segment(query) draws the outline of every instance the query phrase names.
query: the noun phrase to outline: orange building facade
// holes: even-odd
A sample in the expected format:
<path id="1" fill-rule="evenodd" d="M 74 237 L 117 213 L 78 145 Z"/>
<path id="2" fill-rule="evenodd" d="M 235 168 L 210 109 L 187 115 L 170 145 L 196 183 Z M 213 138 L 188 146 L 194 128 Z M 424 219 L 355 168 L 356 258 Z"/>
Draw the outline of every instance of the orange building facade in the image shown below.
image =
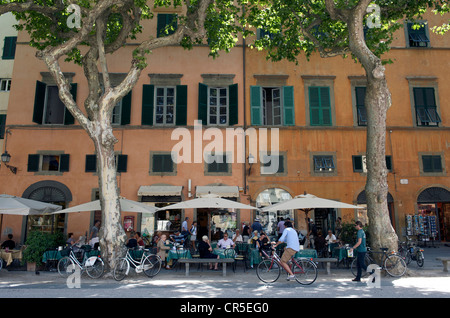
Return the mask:
<path id="1" fill-rule="evenodd" d="M 130 94 L 117 105 L 113 116 L 120 196 L 159 207 L 211 193 L 261 207 L 305 193 L 349 203 L 364 204 L 366 134 L 364 104 L 364 69 L 350 59 L 313 57 L 308 61 L 300 56 L 298 64 L 266 61 L 264 53 L 251 50 L 241 44 L 216 59 L 208 58 L 208 47 L 200 46 L 188 51 L 176 46 L 157 49 L 149 56 L 148 65 Z M 425 31 L 425 38 L 417 37 L 406 25 L 393 44 L 393 49 L 386 56 L 395 62 L 385 68 L 393 102 L 387 116 L 386 149 L 389 191 L 389 206 L 392 224 L 400 237 L 409 231 L 406 215 L 436 216 L 437 240 L 450 240 L 450 183 L 446 170 L 450 165 L 450 111 L 447 105 L 450 98 L 446 85 L 450 80 L 448 55 L 450 51 L 449 35 L 441 37 Z M 98 198 L 98 183 L 93 145 L 86 133 L 60 105 L 55 84 L 43 63 L 36 59 L 25 34 L 19 33 L 6 124 L 8 130 L 7 150 L 11 155 L 10 165 L 17 167 L 17 174 L 1 167 L 0 172 L 0 192 L 59 204 L 70 207 Z M 215 211 L 198 209 L 181 211 L 161 211 L 154 215 L 122 213 L 123 226 L 152 236 L 156 231 L 176 231 L 186 217 L 199 223 L 200 235 L 209 234 L 213 239 L 219 229 L 233 232 L 245 222 L 252 223 L 257 216 L 269 234 L 276 234 L 276 224 L 282 216 L 293 218 L 297 229 L 307 229 L 303 211 L 283 211 L 269 214 L 248 210 Z M 88 211 L 54 216 L 3 216 L 1 241 L 5 239 L 5 227 L 23 242 L 30 229 L 73 232 L 76 236 L 86 235 L 101 212 Z M 334 229 L 337 217 L 349 222 L 354 219 L 368 220 L 363 210 L 317 210 L 307 215 L 324 231 Z M 82 104 L 89 93 L 82 69 L 72 64 L 64 64 L 62 69 L 71 83 L 78 105 Z M 134 45 L 130 43 L 108 59 L 113 85 L 122 79 L 129 68 L 128 62 Z M 241 148 L 237 137 L 226 133 L 255 132 Z M 156 34 L 156 19 L 145 26 L 146 33 Z M 204 159 L 213 156 L 224 158 L 225 162 L 208 163 Z M 269 155 L 279 159 L 276 169 L 266 162 Z M 431 26 L 445 20 L 429 15 L 428 20 Z M 184 162 L 174 163 L 170 156 L 184 157 Z M 214 142 L 222 137 L 224 148 Z M 202 120 L 203 126 L 196 125 L 195 120 Z M 179 149 L 192 151 L 190 156 Z"/>

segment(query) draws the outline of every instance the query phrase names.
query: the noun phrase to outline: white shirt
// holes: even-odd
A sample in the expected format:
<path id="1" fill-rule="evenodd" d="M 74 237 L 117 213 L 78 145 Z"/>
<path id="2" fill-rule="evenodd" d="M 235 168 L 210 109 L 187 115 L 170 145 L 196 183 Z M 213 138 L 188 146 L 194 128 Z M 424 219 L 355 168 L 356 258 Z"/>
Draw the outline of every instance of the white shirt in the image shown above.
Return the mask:
<path id="1" fill-rule="evenodd" d="M 297 252 L 300 248 L 297 232 L 291 227 L 286 227 L 283 232 L 282 236 L 280 237 L 279 241 L 284 242 L 288 243 L 287 244 L 286 248 L 290 248 Z"/>
<path id="2" fill-rule="evenodd" d="M 332 243 L 337 240 L 336 239 L 336 238 L 334 234 L 331 234 L 331 238 L 330 235 L 327 235 L 325 239 L 328 243 Z"/>
<path id="3" fill-rule="evenodd" d="M 241 235 L 239 234 L 240 235 L 236 238 L 236 236 L 236 234 L 234 234 L 232 240 L 236 242 L 243 242 L 243 239 Z M 237 239 L 235 241 L 235 238 Z"/>
<path id="4" fill-rule="evenodd" d="M 227 248 L 228 246 L 230 247 L 234 246 L 234 242 L 229 238 L 227 240 L 223 239 L 219 240 L 218 244 L 217 246 L 221 248 Z"/>

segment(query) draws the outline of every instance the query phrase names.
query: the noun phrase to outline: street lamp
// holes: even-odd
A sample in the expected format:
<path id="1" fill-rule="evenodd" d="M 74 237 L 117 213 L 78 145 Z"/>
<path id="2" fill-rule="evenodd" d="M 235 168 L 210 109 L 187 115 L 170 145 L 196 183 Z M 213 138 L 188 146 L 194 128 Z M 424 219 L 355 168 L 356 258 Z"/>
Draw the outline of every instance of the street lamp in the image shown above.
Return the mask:
<path id="1" fill-rule="evenodd" d="M 12 173 L 16 174 L 17 172 L 17 167 L 11 166 L 8 163 L 10 162 L 11 156 L 7 151 L 6 148 L 7 142 L 7 138 L 8 134 L 11 134 L 10 130 L 8 128 L 5 133 L 5 151 L 1 156 L 1 162 L 8 168 L 9 168 Z"/>
<path id="2" fill-rule="evenodd" d="M 251 154 L 250 153 L 247 159 L 248 159 L 249 166 L 248 175 L 250 175 L 252 166 L 255 162 L 255 157 Z"/>

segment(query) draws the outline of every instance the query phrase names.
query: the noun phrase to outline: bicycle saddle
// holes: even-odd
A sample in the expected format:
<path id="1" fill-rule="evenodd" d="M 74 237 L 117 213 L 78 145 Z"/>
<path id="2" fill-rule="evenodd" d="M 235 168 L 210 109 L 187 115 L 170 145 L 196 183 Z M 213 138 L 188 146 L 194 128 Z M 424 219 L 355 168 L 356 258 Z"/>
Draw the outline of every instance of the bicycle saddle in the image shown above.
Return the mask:
<path id="1" fill-rule="evenodd" d="M 381 251 L 387 252 L 389 249 L 387 248 L 380 248 Z"/>

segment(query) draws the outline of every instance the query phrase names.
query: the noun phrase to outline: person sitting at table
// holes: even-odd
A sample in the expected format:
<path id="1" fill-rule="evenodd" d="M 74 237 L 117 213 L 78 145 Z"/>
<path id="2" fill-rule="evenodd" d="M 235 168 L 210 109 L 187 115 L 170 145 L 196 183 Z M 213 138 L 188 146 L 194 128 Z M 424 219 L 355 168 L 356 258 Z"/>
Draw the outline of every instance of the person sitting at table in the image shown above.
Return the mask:
<path id="1" fill-rule="evenodd" d="M 145 243 L 142 237 L 141 238 L 141 234 L 140 232 L 136 232 L 135 234 L 136 242 L 137 240 L 137 245 L 140 246 L 144 247 L 145 245 Z"/>
<path id="2" fill-rule="evenodd" d="M 177 243 L 183 245 L 183 244 L 185 240 L 185 235 L 182 235 L 179 230 L 175 234 L 171 234 L 169 239 L 175 243 Z"/>
<path id="3" fill-rule="evenodd" d="M 266 234 L 263 232 L 262 231 L 259 238 L 256 242 L 256 247 L 259 249 L 260 253 L 261 256 L 265 256 L 266 253 L 269 257 L 272 253 L 272 246 L 270 241 Z M 264 250 L 265 254 L 263 252 Z"/>
<path id="4" fill-rule="evenodd" d="M 240 233 L 239 229 L 237 229 L 235 234 L 233 235 L 232 239 L 234 243 L 239 242 L 243 242 L 243 238 L 241 234 L 240 236 Z"/>
<path id="5" fill-rule="evenodd" d="M 8 248 L 10 250 L 14 249 L 16 244 L 15 243 L 12 239 L 13 239 L 13 235 L 12 234 L 8 234 L 8 240 L 6 240 L 2 243 L 1 248 L 3 249 Z"/>
<path id="6" fill-rule="evenodd" d="M 68 234 L 68 240 L 67 238 L 66 244 L 70 247 L 72 247 L 74 252 L 75 252 L 79 249 L 77 245 L 75 245 L 79 243 L 79 240 L 75 240 L 73 232 Z"/>
<path id="7" fill-rule="evenodd" d="M 229 234 L 225 232 L 223 236 L 223 239 L 219 240 L 219 241 L 216 247 L 225 249 L 227 248 L 234 247 L 234 243 L 233 240 L 229 239 L 228 235 Z"/>
<path id="8" fill-rule="evenodd" d="M 315 248 L 319 256 L 320 257 L 324 257 L 326 252 L 327 251 L 325 238 L 323 237 L 322 232 L 320 229 L 317 233 L 317 235 L 315 238 Z"/>
<path id="9" fill-rule="evenodd" d="M 154 236 L 152 240 L 152 246 L 157 246 L 159 240 L 160 240 L 162 233 L 163 232 L 159 231 Z"/>
<path id="10" fill-rule="evenodd" d="M 332 243 L 336 243 L 336 237 L 332 232 L 330 229 L 328 232 L 328 234 L 325 238 L 325 239 L 327 243 L 327 245 L 331 244 Z"/>
<path id="11" fill-rule="evenodd" d="M 256 243 L 259 237 L 258 236 L 258 232 L 256 231 L 254 231 L 253 234 L 249 240 L 249 244 L 252 244 L 253 247 L 256 247 Z"/>
<path id="12" fill-rule="evenodd" d="M 131 232 L 130 236 L 127 241 L 126 246 L 129 248 L 133 248 L 138 246 L 137 240 L 136 240 L 135 236 L 135 232 Z"/>
<path id="13" fill-rule="evenodd" d="M 198 247 L 200 258 L 214 258 L 219 259 L 219 255 L 216 255 L 212 253 L 213 250 L 207 236 L 206 235 L 202 237 L 202 241 L 200 241 Z M 215 263 L 215 265 L 214 270 L 218 270 L 218 263 Z M 212 267 L 212 263 L 209 264 L 209 268 L 211 271 Z"/>
<path id="14" fill-rule="evenodd" d="M 170 246 L 166 246 L 165 243 L 166 239 L 166 235 L 164 234 L 162 234 L 159 239 L 157 245 L 157 254 L 161 259 L 163 262 L 163 267 L 164 265 L 166 269 L 171 269 L 166 260 L 167 253 L 170 248 Z"/>

